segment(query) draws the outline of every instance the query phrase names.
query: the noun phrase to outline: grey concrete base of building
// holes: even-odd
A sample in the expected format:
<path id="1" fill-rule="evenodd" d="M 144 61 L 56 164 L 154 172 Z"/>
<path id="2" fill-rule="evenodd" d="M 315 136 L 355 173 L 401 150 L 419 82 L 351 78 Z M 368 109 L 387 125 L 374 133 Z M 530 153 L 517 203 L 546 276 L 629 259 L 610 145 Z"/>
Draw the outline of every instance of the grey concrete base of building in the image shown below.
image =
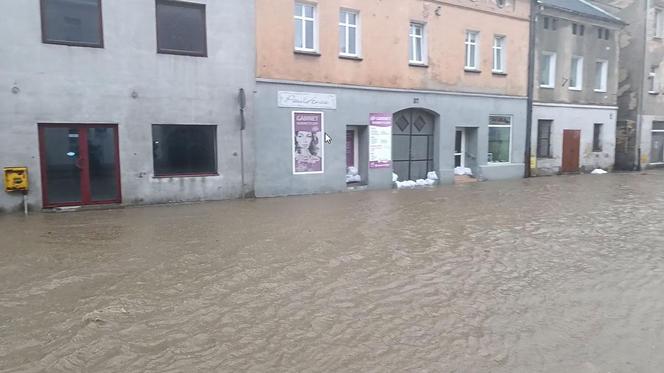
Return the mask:
<path id="1" fill-rule="evenodd" d="M 430 172 L 435 171 L 442 184 L 454 183 L 455 169 L 469 169 L 474 177 L 483 180 L 521 178 L 524 172 L 524 147 L 526 116 L 526 101 L 524 97 L 381 89 L 374 88 L 259 80 L 255 99 L 256 137 L 256 174 L 255 189 L 257 197 L 341 192 L 356 184 L 365 185 L 367 189 L 384 189 L 393 187 L 393 173 L 397 174 L 398 181 L 426 179 Z M 386 140 L 374 131 L 370 116 L 376 113 L 385 114 L 392 118 L 391 133 Z M 388 140 L 389 165 L 373 165 L 381 146 L 375 147 L 375 143 Z M 356 182 L 347 183 L 347 175 L 352 167 L 359 176 Z M 311 131 L 304 131 L 307 118 L 311 119 L 310 125 Z"/>
<path id="2" fill-rule="evenodd" d="M 596 169 L 613 170 L 615 157 L 616 141 L 616 129 L 617 107 L 548 104 L 535 104 L 533 110 L 532 154 L 536 159 L 534 174 L 539 176 L 552 175 L 567 172 L 590 172 Z"/>

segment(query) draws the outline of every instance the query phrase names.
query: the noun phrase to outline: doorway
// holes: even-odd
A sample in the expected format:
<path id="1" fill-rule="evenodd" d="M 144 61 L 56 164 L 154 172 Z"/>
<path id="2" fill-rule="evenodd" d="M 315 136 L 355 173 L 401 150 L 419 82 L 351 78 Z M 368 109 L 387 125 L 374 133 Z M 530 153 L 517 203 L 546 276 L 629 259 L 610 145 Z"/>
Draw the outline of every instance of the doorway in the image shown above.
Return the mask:
<path id="1" fill-rule="evenodd" d="M 580 146 L 581 130 L 563 130 L 563 151 L 561 173 L 574 173 L 579 171 L 580 155 Z"/>
<path id="2" fill-rule="evenodd" d="M 43 201 L 44 208 L 86 205 L 120 203 L 121 199 L 119 154 L 117 125 L 95 124 L 39 124 L 39 135 Z"/>
<path id="3" fill-rule="evenodd" d="M 423 110 L 419 109 L 406 109 L 395 114 L 394 118 L 393 133 L 393 165 L 394 171 L 398 176 L 398 181 L 426 179 L 429 172 L 434 170 L 434 116 Z"/>
<path id="4" fill-rule="evenodd" d="M 456 132 L 455 138 L 454 161 L 454 167 L 457 168 L 459 167 L 464 168 L 466 167 L 465 156 L 465 131 L 462 129 L 457 129 Z"/>

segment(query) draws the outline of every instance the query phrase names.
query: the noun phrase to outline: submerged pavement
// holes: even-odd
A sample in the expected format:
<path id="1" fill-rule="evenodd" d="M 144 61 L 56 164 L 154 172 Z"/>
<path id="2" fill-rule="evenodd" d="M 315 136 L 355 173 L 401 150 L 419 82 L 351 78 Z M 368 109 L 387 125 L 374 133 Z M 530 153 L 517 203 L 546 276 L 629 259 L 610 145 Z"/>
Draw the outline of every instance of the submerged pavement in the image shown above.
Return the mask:
<path id="1" fill-rule="evenodd" d="M 477 183 L 412 191 L 357 192 L 331 195 L 68 213 L 0 216 L 0 372 L 600 372 L 661 372 L 664 363 L 664 172 L 556 177 L 504 182 Z"/>

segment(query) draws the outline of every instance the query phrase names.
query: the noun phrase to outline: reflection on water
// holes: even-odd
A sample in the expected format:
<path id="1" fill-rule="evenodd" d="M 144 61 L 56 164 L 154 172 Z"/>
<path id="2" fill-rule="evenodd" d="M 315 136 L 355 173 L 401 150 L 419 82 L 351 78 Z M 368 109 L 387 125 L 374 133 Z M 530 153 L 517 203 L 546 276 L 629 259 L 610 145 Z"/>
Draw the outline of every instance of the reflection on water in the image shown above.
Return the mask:
<path id="1" fill-rule="evenodd" d="M 645 175 L 576 176 L 465 185 L 417 191 L 360 192 L 334 195 L 75 213 L 0 217 L 0 372 L 128 372 L 132 371 L 365 372 L 660 372 L 664 362 L 664 172 Z"/>

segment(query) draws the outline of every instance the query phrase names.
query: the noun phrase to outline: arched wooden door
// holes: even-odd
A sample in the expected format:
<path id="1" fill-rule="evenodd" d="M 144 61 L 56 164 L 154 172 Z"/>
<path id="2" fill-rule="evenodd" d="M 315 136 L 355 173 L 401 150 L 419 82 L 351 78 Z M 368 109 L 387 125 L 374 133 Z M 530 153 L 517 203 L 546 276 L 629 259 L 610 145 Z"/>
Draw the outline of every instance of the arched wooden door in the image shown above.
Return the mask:
<path id="1" fill-rule="evenodd" d="M 428 172 L 433 171 L 434 167 L 434 116 L 427 112 L 419 109 L 407 109 L 394 114 L 392 154 L 394 171 L 398 176 L 400 181 L 409 180 L 426 179 Z"/>

